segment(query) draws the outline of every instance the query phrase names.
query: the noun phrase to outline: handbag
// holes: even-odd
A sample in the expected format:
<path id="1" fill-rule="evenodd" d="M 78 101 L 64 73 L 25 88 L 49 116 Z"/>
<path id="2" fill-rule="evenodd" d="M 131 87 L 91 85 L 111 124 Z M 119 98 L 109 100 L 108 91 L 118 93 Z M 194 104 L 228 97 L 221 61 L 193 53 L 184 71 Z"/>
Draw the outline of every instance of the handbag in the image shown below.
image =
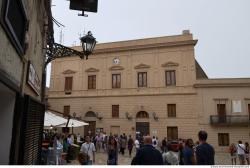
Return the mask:
<path id="1" fill-rule="evenodd" d="M 108 159 L 107 164 L 108 165 L 116 165 L 116 159 L 114 158 L 112 159 Z"/>

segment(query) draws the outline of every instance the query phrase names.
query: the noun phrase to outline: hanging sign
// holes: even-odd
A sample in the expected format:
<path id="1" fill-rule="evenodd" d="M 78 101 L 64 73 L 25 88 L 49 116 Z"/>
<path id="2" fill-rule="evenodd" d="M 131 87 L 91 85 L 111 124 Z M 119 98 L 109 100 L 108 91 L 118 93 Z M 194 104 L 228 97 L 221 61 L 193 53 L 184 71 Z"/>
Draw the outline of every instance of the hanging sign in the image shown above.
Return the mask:
<path id="1" fill-rule="evenodd" d="M 41 87 L 40 81 L 38 75 L 35 70 L 34 66 L 29 62 L 28 69 L 28 75 L 27 82 L 36 93 L 38 95 L 40 95 L 40 91 Z"/>

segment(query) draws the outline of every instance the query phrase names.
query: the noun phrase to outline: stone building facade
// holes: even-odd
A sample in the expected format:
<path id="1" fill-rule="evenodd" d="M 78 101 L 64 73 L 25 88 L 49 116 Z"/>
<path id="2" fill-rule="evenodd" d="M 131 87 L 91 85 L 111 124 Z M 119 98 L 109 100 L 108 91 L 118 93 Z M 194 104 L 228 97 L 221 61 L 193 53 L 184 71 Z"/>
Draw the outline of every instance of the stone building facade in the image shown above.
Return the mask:
<path id="1" fill-rule="evenodd" d="M 50 0 L 46 1 L 35 0 L 29 1 L 15 0 L 17 1 L 5 0 L 0 0 L 0 74 L 0 104 L 1 108 L 0 119 L 0 129 L 2 134 L 0 148 L 0 164 L 39 164 L 41 156 L 41 145 L 44 111 L 44 106 L 42 102 L 42 86 L 46 47 L 46 33 L 48 29 L 48 23 L 50 19 Z"/>
<path id="2" fill-rule="evenodd" d="M 48 98 L 49 108 L 58 111 L 80 118 L 90 124 L 83 129 L 74 130 L 83 135 L 94 135 L 96 132 L 103 131 L 109 134 L 120 134 L 125 133 L 134 137 L 137 132 L 156 136 L 160 139 L 167 137 L 168 139 L 189 138 L 196 140 L 198 131 L 202 129 L 207 130 L 208 134 L 208 141 L 216 147 L 216 150 L 225 150 L 229 143 L 236 142 L 239 138 L 246 142 L 250 137 L 249 121 L 250 105 L 250 79 L 209 79 L 198 63 L 195 59 L 194 47 L 197 42 L 188 31 L 183 31 L 183 34 L 179 35 L 99 44 L 97 45 L 93 55 L 90 56 L 88 60 L 82 60 L 76 56 L 54 60 L 52 63 L 51 78 Z M 82 47 L 73 47 L 78 51 Z"/>

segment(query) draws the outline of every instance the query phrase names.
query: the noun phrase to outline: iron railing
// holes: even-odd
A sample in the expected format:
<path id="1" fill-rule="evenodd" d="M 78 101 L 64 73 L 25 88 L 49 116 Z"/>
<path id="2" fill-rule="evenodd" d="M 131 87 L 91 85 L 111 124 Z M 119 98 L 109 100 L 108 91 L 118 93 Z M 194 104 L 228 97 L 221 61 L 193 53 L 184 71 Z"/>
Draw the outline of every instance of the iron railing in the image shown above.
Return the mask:
<path id="1" fill-rule="evenodd" d="M 215 115 L 211 115 L 210 118 L 210 124 L 213 125 L 235 125 L 246 126 L 250 125 L 250 119 L 248 115 L 227 115 L 223 116 Z"/>

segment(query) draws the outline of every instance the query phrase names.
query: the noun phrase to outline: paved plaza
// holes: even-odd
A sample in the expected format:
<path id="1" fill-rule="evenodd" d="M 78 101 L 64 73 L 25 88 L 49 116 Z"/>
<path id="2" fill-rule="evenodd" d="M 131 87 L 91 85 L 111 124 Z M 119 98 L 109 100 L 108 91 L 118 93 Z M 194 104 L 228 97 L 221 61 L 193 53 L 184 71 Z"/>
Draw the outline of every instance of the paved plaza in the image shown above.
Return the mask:
<path id="1" fill-rule="evenodd" d="M 215 158 L 215 163 L 218 165 L 230 165 L 231 163 L 230 157 L 228 153 L 216 153 Z M 135 155 L 135 151 L 134 150 L 132 156 L 130 159 L 128 152 L 129 151 L 125 151 L 125 155 L 124 156 L 120 154 L 119 153 L 118 160 L 118 164 L 121 165 L 130 165 L 133 157 Z M 96 153 L 96 160 L 95 165 L 106 165 L 107 159 L 107 154 L 105 152 L 101 151 Z M 70 163 L 71 165 L 75 165 L 79 164 L 78 161 L 75 160 Z M 239 163 L 237 159 L 237 164 Z"/>

